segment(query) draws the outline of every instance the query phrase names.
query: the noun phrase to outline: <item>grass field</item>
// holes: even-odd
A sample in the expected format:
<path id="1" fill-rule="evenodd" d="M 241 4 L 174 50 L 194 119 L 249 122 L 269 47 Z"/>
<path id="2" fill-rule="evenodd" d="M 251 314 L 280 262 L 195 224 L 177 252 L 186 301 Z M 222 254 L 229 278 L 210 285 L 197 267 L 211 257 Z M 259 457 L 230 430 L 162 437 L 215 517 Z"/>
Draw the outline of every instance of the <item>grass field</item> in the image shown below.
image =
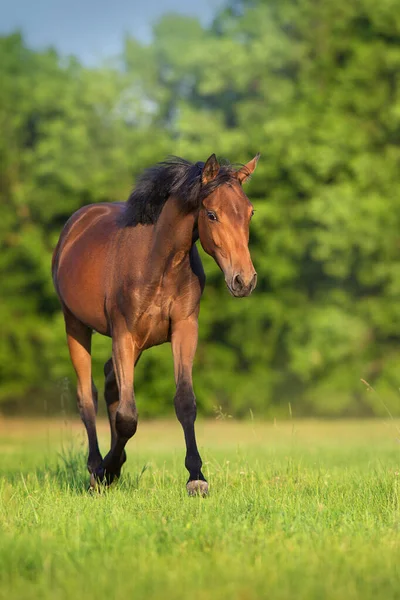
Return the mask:
<path id="1" fill-rule="evenodd" d="M 210 484 L 209 498 L 187 498 L 185 491 L 184 447 L 180 426 L 173 421 L 140 423 L 136 437 L 128 446 L 128 462 L 119 483 L 103 494 L 87 494 L 88 477 L 84 465 L 85 443 L 80 423 L 53 422 L 0 420 L 0 599 L 140 598 L 185 599 L 341 599 L 400 599 L 400 435 L 395 422 L 319 422 L 303 421 L 278 424 L 238 423 L 231 420 L 198 422 L 198 439 Z M 108 435 L 105 423 L 100 424 L 102 448 L 106 449 Z"/>

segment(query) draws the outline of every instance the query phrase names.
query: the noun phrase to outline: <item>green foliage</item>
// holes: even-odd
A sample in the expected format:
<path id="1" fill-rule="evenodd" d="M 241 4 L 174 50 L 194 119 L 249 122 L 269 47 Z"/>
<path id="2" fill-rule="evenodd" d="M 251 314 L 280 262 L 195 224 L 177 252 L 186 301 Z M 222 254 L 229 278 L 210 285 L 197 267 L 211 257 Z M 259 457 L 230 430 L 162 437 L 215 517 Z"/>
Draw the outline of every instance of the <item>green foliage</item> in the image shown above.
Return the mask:
<path id="1" fill-rule="evenodd" d="M 27 395 L 54 395 L 54 383 L 71 373 L 64 342 L 62 322 L 49 275 L 51 253 L 62 225 L 74 210 L 88 202 L 125 199 L 138 172 L 170 153 L 196 160 L 204 159 L 213 151 L 234 161 L 246 161 L 259 151 L 263 154 L 248 191 L 257 211 L 252 226 L 251 249 L 260 282 L 252 297 L 242 301 L 228 297 L 218 267 L 206 256 L 207 286 L 201 309 L 199 346 L 194 374 L 199 407 L 209 414 L 217 405 L 232 414 L 279 414 L 290 400 L 297 414 L 362 415 L 381 413 L 381 404 L 364 393 L 360 377 L 380 388 L 392 410 L 398 407 L 398 349 L 400 345 L 400 264 L 399 260 L 400 202 L 398 179 L 400 160 L 400 3 L 396 0 L 345 2 L 234 0 L 206 29 L 193 19 L 166 15 L 155 25 L 153 42 L 146 46 L 128 37 L 120 68 L 85 69 L 75 60 L 63 61 L 52 51 L 41 53 L 28 50 L 19 34 L 0 39 L 0 197 L 2 212 L 0 231 L 2 293 L 0 299 L 0 399 L 14 400 Z M 136 379 L 142 414 L 159 414 L 170 409 L 173 392 L 172 363 L 168 346 L 149 351 L 141 360 Z M 110 351 L 108 342 L 95 340 L 95 372 L 98 377 Z"/>

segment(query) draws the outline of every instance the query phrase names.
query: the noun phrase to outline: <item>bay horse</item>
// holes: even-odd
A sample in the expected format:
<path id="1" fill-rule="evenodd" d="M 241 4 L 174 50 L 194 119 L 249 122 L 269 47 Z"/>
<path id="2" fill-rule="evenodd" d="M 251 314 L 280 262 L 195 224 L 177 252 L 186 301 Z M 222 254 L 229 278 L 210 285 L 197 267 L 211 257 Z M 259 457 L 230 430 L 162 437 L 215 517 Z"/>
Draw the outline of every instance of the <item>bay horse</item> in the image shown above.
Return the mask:
<path id="1" fill-rule="evenodd" d="M 135 366 L 144 350 L 171 341 L 173 355 L 176 392 L 174 400 L 176 415 L 182 426 L 186 444 L 185 466 L 189 473 L 187 488 L 189 495 L 205 495 L 208 491 L 208 484 L 202 472 L 202 464 L 195 438 L 196 401 L 192 381 L 192 366 L 197 344 L 200 299 L 205 285 L 205 275 L 196 245 L 198 238 L 206 253 L 212 256 L 222 271 L 230 293 L 237 297 L 248 296 L 256 286 L 257 277 L 248 249 L 250 220 L 254 210 L 241 186 L 255 169 L 260 154 L 240 168 L 219 163 L 214 153 L 204 162 L 192 163 L 177 157 L 172 157 L 145 170 L 127 202 L 98 203 L 85 206 L 73 214 L 64 227 L 53 255 L 52 268 L 53 282 L 63 310 L 70 357 L 77 376 L 77 399 L 79 411 L 87 432 L 89 449 L 87 464 L 92 488 L 103 482 L 106 486 L 117 478 L 126 459 L 125 444 L 136 433 L 138 418 L 133 387 Z M 103 460 L 99 448 L 96 429 L 97 395 L 91 372 L 91 341 L 93 330 L 112 338 L 112 357 L 105 363 L 105 395 L 111 431 L 111 449 Z"/>

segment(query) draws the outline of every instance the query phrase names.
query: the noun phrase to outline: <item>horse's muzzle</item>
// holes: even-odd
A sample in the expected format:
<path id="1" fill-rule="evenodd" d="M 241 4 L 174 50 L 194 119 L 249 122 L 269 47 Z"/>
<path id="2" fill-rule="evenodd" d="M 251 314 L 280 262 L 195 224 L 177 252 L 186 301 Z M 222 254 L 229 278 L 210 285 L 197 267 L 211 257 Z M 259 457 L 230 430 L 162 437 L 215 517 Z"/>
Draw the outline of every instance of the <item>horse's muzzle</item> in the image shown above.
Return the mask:
<path id="1" fill-rule="evenodd" d="M 251 277 L 250 281 L 246 281 L 238 272 L 232 278 L 231 282 L 227 283 L 228 288 L 231 294 L 235 297 L 245 297 L 250 295 L 255 288 L 257 283 L 257 275 L 255 272 Z"/>

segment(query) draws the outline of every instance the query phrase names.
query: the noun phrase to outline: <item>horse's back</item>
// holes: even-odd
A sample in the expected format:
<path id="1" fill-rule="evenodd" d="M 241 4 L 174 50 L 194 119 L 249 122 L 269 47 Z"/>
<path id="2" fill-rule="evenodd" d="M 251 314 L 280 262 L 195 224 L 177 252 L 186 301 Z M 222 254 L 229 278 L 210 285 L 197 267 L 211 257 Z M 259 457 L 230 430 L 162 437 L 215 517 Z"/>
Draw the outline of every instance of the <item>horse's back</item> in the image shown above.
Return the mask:
<path id="1" fill-rule="evenodd" d="M 108 334 L 108 326 L 104 307 L 107 290 L 107 258 L 110 246 L 118 232 L 118 217 L 123 209 L 124 203 L 102 203 L 85 206 L 72 215 L 66 224 L 62 232 L 53 256 L 52 270 L 54 283 L 63 307 L 88 326 L 104 334 Z"/>

